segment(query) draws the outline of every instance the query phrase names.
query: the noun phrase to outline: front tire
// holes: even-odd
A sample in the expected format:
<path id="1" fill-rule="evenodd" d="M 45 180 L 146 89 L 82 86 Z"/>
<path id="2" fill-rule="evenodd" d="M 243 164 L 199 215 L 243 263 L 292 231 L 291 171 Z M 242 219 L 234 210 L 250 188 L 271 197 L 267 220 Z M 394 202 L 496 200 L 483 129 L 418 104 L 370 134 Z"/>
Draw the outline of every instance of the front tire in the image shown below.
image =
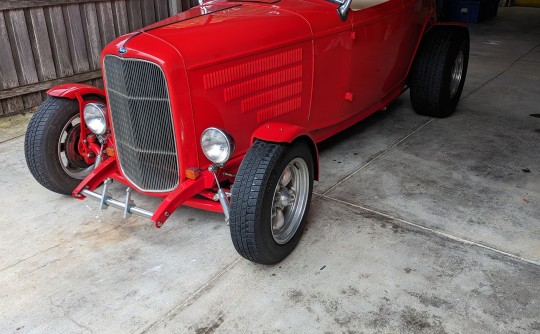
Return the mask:
<path id="1" fill-rule="evenodd" d="M 251 261 L 263 264 L 273 264 L 282 260 L 292 252 L 297 244 L 303 231 L 310 205 L 313 186 L 314 172 L 314 164 L 310 147 L 303 142 L 297 142 L 290 145 L 256 141 L 246 155 L 239 169 L 232 191 L 230 215 L 230 230 L 233 243 L 239 254 Z"/>
<path id="2" fill-rule="evenodd" d="M 80 137 L 80 117 L 78 101 L 54 97 L 49 97 L 38 109 L 30 120 L 25 138 L 25 156 L 27 165 L 34 178 L 47 189 L 60 194 L 70 195 L 76 187 L 93 169 L 93 165 L 89 165 L 79 153 L 78 145 Z"/>
<path id="3" fill-rule="evenodd" d="M 461 96 L 466 76 L 469 56 L 469 34 L 467 28 L 455 27 L 435 27 L 430 30 L 423 39 L 411 69 L 409 83 L 411 100 L 413 108 L 418 114 L 433 117 L 447 117 L 454 112 Z"/>

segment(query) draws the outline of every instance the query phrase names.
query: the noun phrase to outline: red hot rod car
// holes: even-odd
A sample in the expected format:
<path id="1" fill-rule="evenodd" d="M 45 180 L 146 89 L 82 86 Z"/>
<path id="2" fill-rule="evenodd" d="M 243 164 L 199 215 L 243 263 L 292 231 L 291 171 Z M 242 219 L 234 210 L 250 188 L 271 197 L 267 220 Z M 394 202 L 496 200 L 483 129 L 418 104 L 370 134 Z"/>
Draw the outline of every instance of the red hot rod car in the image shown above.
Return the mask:
<path id="1" fill-rule="evenodd" d="M 317 143 L 356 123 L 386 106 L 409 88 L 415 112 L 434 117 L 443 117 L 453 113 L 462 92 L 468 63 L 469 37 L 467 28 L 458 24 L 437 22 L 434 0 L 217 0 L 205 2 L 183 13 L 114 40 L 102 52 L 104 90 L 79 84 L 62 85 L 48 90 L 50 96 L 36 112 L 29 125 L 25 142 L 25 155 L 31 173 L 45 188 L 80 199 L 91 198 L 99 201 L 101 208 L 109 206 L 124 210 L 124 215 L 135 214 L 150 218 L 158 229 L 180 205 L 224 213 L 235 248 L 244 257 L 255 262 L 269 264 L 282 260 L 294 249 L 303 230 L 311 199 L 313 182 L 318 176 Z M 144 195 L 162 197 L 161 203 L 153 212 L 139 207 L 130 200 L 132 189 Z M 107 190 L 113 180 L 127 186 L 125 198 L 113 199 Z"/>

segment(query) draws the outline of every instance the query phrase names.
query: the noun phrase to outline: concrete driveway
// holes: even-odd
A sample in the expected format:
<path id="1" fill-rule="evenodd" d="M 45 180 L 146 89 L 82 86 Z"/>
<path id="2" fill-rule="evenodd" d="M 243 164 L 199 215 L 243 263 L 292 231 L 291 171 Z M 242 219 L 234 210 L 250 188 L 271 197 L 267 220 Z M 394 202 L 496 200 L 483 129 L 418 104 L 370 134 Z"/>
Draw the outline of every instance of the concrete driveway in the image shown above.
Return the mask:
<path id="1" fill-rule="evenodd" d="M 463 97 L 455 115 L 447 119 L 431 119 L 413 114 L 407 93 L 389 108 L 320 145 L 322 178 L 317 186 L 307 229 L 294 253 L 275 267 L 256 265 L 238 257 L 221 215 L 185 208 L 178 210 L 159 231 L 148 220 L 132 217 L 124 220 L 119 210 L 98 211 L 96 202 L 75 200 L 49 192 L 34 181 L 26 167 L 23 154 L 24 134 L 28 115 L 0 119 L 0 128 L 10 128 L 0 138 L 0 229 L 0 333 L 373 333 L 540 333 L 540 119 L 529 115 L 540 114 L 540 9 L 500 8 L 497 19 L 471 26 L 472 42 L 469 72 Z M 136 203 L 149 209 L 158 205 L 154 199 L 135 197 Z M 115 187 L 118 195 L 124 189 Z"/>

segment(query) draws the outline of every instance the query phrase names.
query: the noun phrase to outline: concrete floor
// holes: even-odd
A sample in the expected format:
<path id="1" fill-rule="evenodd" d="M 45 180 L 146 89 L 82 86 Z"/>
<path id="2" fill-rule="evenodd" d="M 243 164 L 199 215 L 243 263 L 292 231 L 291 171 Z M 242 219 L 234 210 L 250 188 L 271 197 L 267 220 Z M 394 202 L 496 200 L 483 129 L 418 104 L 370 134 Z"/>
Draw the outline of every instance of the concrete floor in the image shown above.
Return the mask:
<path id="1" fill-rule="evenodd" d="M 48 192 L 34 181 L 24 163 L 22 134 L 28 117 L 0 118 L 0 128 L 9 127 L 11 132 L 0 139 L 1 225 L 0 260 L 0 333 L 324 333 L 354 332 L 453 333 L 540 333 L 540 119 L 529 116 L 540 112 L 540 9 L 500 8 L 498 18 L 471 27 L 472 45 L 469 71 L 463 98 L 454 117 L 438 121 L 413 114 L 407 93 L 388 109 L 320 145 L 322 177 L 318 184 L 307 230 L 293 254 L 277 266 L 259 266 L 240 258 L 234 249 L 221 215 L 186 208 L 180 210 L 158 231 L 145 219 L 134 217 L 124 220 L 118 210 L 99 211 L 95 201 L 82 202 Z M 155 207 L 156 200 L 137 197 L 136 202 L 144 207 Z"/>

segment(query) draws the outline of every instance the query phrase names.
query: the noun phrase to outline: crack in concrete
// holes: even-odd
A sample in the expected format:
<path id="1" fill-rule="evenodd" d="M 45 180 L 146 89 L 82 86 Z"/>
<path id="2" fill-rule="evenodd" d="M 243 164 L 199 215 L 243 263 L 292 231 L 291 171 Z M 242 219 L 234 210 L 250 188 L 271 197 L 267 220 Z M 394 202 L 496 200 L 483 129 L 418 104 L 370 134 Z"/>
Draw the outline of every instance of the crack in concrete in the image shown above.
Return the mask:
<path id="1" fill-rule="evenodd" d="M 0 269 L 0 272 L 2 272 L 9 269 L 14 267 L 21 263 L 34 257 L 40 254 L 46 253 L 47 252 L 52 249 L 56 248 L 62 245 L 63 244 L 57 244 L 46 249 L 38 252 L 34 254 L 20 260 L 12 264 Z"/>
<path id="2" fill-rule="evenodd" d="M 30 270 L 25 274 L 30 274 L 36 271 L 46 267 L 47 266 L 54 263 L 61 261 L 62 260 L 57 258 L 52 260 L 51 260 L 40 266 L 36 267 L 31 270 Z"/>
<path id="3" fill-rule="evenodd" d="M 69 320 L 70 321 L 78 327 L 82 329 L 84 329 L 93 334 L 94 332 L 93 330 L 85 325 L 79 323 L 74 319 L 73 319 L 69 313 L 64 307 L 64 306 L 56 304 L 52 301 L 52 297 L 51 295 L 48 299 L 48 300 L 51 305 L 52 306 L 57 308 L 62 311 L 63 314 L 62 317 Z"/>
<path id="4" fill-rule="evenodd" d="M 106 231 L 101 232 L 97 232 L 78 239 L 67 240 L 66 242 L 60 243 L 38 252 L 34 254 L 20 260 L 12 264 L 0 269 L 0 273 L 4 271 L 12 268 L 15 267 L 21 263 L 26 261 L 38 255 L 43 254 L 51 250 L 71 243 L 75 241 L 76 240 L 84 240 L 94 236 L 104 234 L 115 230 L 119 228 L 125 227 L 125 225 L 120 225 Z"/>
<path id="5" fill-rule="evenodd" d="M 366 211 L 395 221 L 407 225 L 400 227 L 407 229 L 407 226 L 422 230 L 426 231 L 439 237 L 466 245 L 481 248 L 518 261 L 528 264 L 540 267 L 540 262 L 522 257 L 490 246 L 482 243 L 473 241 L 449 234 L 437 229 L 429 228 L 413 222 L 388 214 L 366 207 L 328 196 L 324 194 L 316 194 L 323 198 Z"/>
<path id="6" fill-rule="evenodd" d="M 139 332 L 139 334 L 143 334 L 147 333 L 164 321 L 173 317 L 190 305 L 199 298 L 203 295 L 203 293 L 213 288 L 222 276 L 231 270 L 243 257 L 239 256 L 237 258 L 216 274 L 209 280 L 193 293 L 170 310 L 162 317 L 149 325 L 146 328 Z"/>
<path id="7" fill-rule="evenodd" d="M 2 141 L 0 141 L 0 144 L 6 143 L 13 140 L 20 138 L 25 136 L 25 134 L 21 134 L 23 135 L 19 135 Z"/>

